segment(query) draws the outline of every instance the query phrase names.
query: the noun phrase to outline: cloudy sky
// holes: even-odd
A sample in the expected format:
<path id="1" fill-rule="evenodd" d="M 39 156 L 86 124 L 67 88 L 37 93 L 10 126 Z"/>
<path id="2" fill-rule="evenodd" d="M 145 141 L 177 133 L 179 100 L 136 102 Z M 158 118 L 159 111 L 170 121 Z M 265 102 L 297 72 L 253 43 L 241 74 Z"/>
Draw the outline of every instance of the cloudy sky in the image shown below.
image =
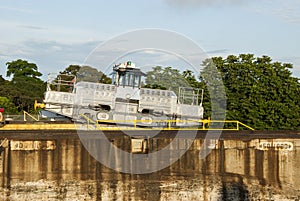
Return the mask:
<path id="1" fill-rule="evenodd" d="M 210 56 L 226 56 L 230 54 L 252 53 L 257 56 L 268 55 L 277 61 L 293 63 L 294 67 L 293 72 L 295 76 L 300 77 L 300 0 L 294 0 L 156 0 L 148 1 L 142 0 L 112 1 L 91 0 L 87 1 L 81 0 L 54 0 L 50 1 L 30 0 L 23 1 L 17 0 L 1 1 L 0 8 L 0 74 L 6 75 L 6 62 L 21 58 L 37 64 L 45 79 L 47 73 L 59 72 L 71 64 L 84 64 L 86 57 L 100 44 L 120 34 L 134 30 L 146 28 L 152 28 L 168 30 L 181 34 L 192 40 Z"/>

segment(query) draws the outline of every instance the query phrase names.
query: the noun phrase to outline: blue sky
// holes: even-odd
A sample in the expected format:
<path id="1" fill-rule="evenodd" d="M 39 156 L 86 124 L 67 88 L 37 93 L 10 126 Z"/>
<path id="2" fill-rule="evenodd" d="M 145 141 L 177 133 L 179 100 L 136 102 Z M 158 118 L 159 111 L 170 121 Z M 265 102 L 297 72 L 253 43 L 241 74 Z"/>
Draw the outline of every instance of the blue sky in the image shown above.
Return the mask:
<path id="1" fill-rule="evenodd" d="M 300 1 L 296 0 L 177 0 L 154 0 L 150 1 L 136 0 L 118 1 L 114 0 L 108 1 L 92 0 L 88 1 L 78 0 L 51 1 L 29 0 L 23 1 L 12 0 L 8 1 L 0 1 L 0 74 L 6 76 L 6 62 L 21 58 L 37 64 L 45 79 L 47 73 L 59 72 L 71 64 L 83 64 L 85 59 L 95 47 L 114 36 L 133 30 L 147 28 L 155 28 L 168 30 L 180 33 L 193 40 L 210 56 L 226 56 L 230 54 L 252 53 L 257 56 L 266 55 L 270 56 L 276 61 L 293 63 L 294 67 L 293 72 L 295 76 L 300 77 Z"/>

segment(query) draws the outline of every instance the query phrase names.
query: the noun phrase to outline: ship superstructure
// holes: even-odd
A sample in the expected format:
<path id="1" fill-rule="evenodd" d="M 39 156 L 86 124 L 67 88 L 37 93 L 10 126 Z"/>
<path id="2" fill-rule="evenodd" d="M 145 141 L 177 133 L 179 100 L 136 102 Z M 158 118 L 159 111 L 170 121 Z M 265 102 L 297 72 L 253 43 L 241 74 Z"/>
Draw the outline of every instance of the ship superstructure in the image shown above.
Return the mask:
<path id="1" fill-rule="evenodd" d="M 143 126 L 150 126 L 163 125 L 165 120 L 172 120 L 175 126 L 185 126 L 199 124 L 199 120 L 202 120 L 204 111 L 202 106 L 203 90 L 181 87 L 177 96 L 174 91 L 156 89 L 142 88 L 142 77 L 146 75 L 130 61 L 112 66 L 112 84 L 106 84 L 83 81 L 79 81 L 74 84 L 72 92 L 63 92 L 55 90 L 48 85 L 44 101 L 45 106 L 44 110 L 73 119 L 75 121 L 81 121 L 83 115 L 94 121 L 105 123 L 133 124 Z"/>

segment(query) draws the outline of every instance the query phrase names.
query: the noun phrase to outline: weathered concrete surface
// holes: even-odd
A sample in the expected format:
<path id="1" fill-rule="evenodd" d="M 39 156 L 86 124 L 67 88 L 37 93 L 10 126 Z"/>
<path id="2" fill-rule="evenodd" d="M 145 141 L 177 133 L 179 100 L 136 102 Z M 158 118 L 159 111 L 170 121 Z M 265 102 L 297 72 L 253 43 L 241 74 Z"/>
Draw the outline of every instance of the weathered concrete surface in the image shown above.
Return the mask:
<path id="1" fill-rule="evenodd" d="M 169 167 L 154 173 L 142 175 L 122 174 L 103 166 L 90 156 L 77 137 L 66 132 L 64 135 L 58 136 L 53 133 L 44 134 L 33 133 L 27 137 L 3 134 L 2 138 L 7 137 L 9 141 L 5 145 L 5 150 L 1 153 L 0 168 L 0 200 L 118 200 L 232 200 L 295 200 L 300 199 L 300 140 L 296 137 L 290 138 L 293 132 L 282 137 L 283 133 L 276 135 L 282 138 L 258 137 L 258 133 L 254 133 L 257 137 L 242 135 L 240 139 L 236 136 L 230 137 L 232 133 L 222 136 L 220 140 L 211 139 L 205 140 L 200 134 L 196 139 L 180 138 L 170 149 L 181 149 L 192 140 L 192 146 L 180 159 Z M 174 139 L 166 133 L 147 140 L 149 153 L 161 149 L 170 143 Z M 131 137 L 117 134 L 109 137 L 115 145 L 127 151 L 131 151 Z M 12 145 L 20 147 L 20 143 L 28 143 L 25 149 L 15 149 Z M 211 152 L 206 158 L 199 158 L 199 152 Z M 52 148 L 46 149 L 49 142 L 53 142 Z M 100 145 L 102 138 L 97 138 Z M 104 148 L 102 154 L 107 154 Z M 148 168 L 144 167 L 141 163 L 141 168 Z"/>

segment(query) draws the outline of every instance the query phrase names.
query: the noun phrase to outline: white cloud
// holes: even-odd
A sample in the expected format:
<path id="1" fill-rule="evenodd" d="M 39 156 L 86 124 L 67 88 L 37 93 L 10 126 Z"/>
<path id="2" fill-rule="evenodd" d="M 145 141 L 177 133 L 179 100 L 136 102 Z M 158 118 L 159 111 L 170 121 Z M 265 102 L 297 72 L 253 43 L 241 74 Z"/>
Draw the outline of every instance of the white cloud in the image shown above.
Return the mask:
<path id="1" fill-rule="evenodd" d="M 300 3 L 298 2 L 289 3 L 285 2 L 282 2 L 282 6 L 279 6 L 281 7 L 275 9 L 271 12 L 272 14 L 280 17 L 284 20 L 291 23 L 300 23 Z"/>
<path id="2" fill-rule="evenodd" d="M 0 74 L 5 76 L 6 72 L 6 67 L 5 63 L 14 60 L 19 59 L 23 59 L 37 64 L 40 72 L 44 73 L 43 79 L 46 79 L 46 75 L 50 73 L 57 73 L 65 69 L 68 65 L 72 64 L 76 64 L 80 65 L 83 64 L 85 58 L 101 41 L 96 41 L 92 42 L 90 41 L 66 44 L 55 41 L 29 40 L 26 40 L 28 41 L 21 42 L 16 46 L 15 43 L 0 43 L 0 67 Z"/>
<path id="3" fill-rule="evenodd" d="M 22 44 L 18 44 L 18 45 L 10 43 L 0 43 L 0 54 L 8 57 L 21 56 L 21 55 L 25 56 L 29 56 L 32 51 L 29 47 L 27 47 Z"/>
<path id="4" fill-rule="evenodd" d="M 300 4 L 299 0 L 260 0 L 262 1 L 255 0 L 249 1 L 251 0 L 164 0 L 168 4 L 172 6 L 176 6 L 182 8 L 188 7 L 192 8 L 196 8 L 210 6 L 238 6 L 246 4 L 248 8 L 254 11 L 259 13 L 272 15 L 280 18 L 290 23 L 300 23 Z"/>
<path id="5" fill-rule="evenodd" d="M 11 42 L 18 43 L 22 41 L 29 40 L 41 40 L 45 41 L 49 40 L 56 41 L 67 44 L 76 43 L 84 43 L 87 41 L 95 41 L 100 38 L 107 38 L 108 34 L 104 32 L 100 32 L 100 33 L 78 27 L 57 26 L 34 24 L 29 24 L 21 21 L 5 20 L 0 20 L 0 24 L 1 30 L 0 35 L 1 41 Z"/>
<path id="6" fill-rule="evenodd" d="M 29 25 L 18 25 L 22 28 L 23 28 L 35 30 L 41 30 L 45 29 L 45 28 L 41 26 Z"/>
<path id="7" fill-rule="evenodd" d="M 300 2 L 297 0 L 264 0 L 258 4 L 252 7 L 253 10 L 259 13 L 264 14 L 272 15 L 279 18 L 289 23 L 300 23 Z"/>

